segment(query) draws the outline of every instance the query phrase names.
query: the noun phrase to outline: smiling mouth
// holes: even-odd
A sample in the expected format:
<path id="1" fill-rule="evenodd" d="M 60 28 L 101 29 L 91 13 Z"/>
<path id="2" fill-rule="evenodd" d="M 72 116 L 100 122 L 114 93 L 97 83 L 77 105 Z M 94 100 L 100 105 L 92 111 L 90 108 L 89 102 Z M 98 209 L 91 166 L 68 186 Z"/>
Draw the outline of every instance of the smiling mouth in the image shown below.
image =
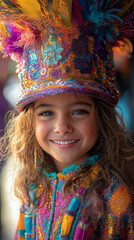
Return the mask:
<path id="1" fill-rule="evenodd" d="M 67 145 L 75 143 L 79 141 L 80 140 L 76 140 L 64 141 L 60 141 L 50 140 L 54 143 L 60 145 Z"/>

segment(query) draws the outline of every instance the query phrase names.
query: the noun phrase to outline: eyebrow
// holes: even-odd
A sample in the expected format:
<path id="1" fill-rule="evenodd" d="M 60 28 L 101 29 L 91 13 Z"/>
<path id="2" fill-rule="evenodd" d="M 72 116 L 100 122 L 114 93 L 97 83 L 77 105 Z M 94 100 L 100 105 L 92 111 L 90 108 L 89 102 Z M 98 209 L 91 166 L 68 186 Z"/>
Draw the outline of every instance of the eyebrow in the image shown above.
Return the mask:
<path id="1" fill-rule="evenodd" d="M 74 102 L 68 105 L 70 106 L 83 105 L 85 105 L 89 107 L 92 107 L 92 104 L 85 102 Z M 46 107 L 57 107 L 55 106 L 56 105 L 43 103 L 38 105 L 33 109 L 35 110 L 39 108 Z"/>
<path id="2" fill-rule="evenodd" d="M 50 104 L 45 104 L 43 103 L 38 105 L 33 109 L 35 110 L 39 108 L 46 107 L 54 107 L 54 105 Z"/>
<path id="3" fill-rule="evenodd" d="M 92 107 L 92 104 L 85 102 L 76 102 L 69 104 L 72 105 L 85 105 L 91 107 Z"/>

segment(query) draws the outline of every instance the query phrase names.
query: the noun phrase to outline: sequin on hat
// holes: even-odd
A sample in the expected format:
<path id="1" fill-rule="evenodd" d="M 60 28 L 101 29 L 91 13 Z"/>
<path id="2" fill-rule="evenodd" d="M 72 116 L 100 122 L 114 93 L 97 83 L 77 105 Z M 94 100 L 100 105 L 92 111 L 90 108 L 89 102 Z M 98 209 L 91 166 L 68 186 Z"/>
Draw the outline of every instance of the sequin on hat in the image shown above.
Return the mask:
<path id="1" fill-rule="evenodd" d="M 9 55 L 18 62 L 18 75 L 21 81 L 22 91 L 20 96 L 16 105 L 18 111 L 22 111 L 26 105 L 39 99 L 46 96 L 60 94 L 71 94 L 86 95 L 100 99 L 116 105 L 118 101 L 119 93 L 115 85 L 115 76 L 114 71 L 112 47 L 119 34 L 118 24 L 122 22 L 119 9 L 113 1 L 108 0 L 108 4 L 104 1 L 69 0 L 51 1 L 44 1 L 33 0 L 31 8 L 28 2 L 15 1 L 0 1 L 0 8 L 2 11 L 1 21 L 2 18 L 1 29 L 1 50 L 7 55 Z M 10 22 L 11 17 L 12 21 Z"/>

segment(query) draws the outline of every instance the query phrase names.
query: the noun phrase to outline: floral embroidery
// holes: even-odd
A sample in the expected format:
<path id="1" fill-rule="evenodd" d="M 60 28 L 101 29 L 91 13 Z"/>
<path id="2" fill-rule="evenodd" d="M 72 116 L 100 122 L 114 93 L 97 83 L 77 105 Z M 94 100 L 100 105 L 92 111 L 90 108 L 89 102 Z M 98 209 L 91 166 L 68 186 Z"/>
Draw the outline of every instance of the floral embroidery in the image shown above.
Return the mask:
<path id="1" fill-rule="evenodd" d="M 57 43 L 55 39 L 51 39 L 53 40 L 49 40 L 51 41 L 47 43 L 49 44 L 46 44 L 43 51 L 42 51 L 44 59 L 43 60 L 43 64 L 46 64 L 47 67 L 51 66 L 52 68 L 55 65 L 57 65 L 59 60 L 63 57 L 62 56 L 61 54 L 64 49 L 63 48 L 61 44 L 62 43 Z"/>

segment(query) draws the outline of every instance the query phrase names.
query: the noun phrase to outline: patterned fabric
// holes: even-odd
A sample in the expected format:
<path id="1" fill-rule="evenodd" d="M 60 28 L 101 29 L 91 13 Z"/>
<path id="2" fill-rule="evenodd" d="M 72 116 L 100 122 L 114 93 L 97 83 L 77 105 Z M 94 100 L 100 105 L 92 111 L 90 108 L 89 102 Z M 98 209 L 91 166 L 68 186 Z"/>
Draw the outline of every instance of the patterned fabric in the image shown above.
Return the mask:
<path id="1" fill-rule="evenodd" d="M 3 52 L 5 56 L 9 55 L 18 63 L 17 68 L 21 82 L 22 92 L 17 104 L 18 111 L 21 111 L 26 105 L 39 99 L 44 96 L 53 95 L 61 93 L 87 95 L 101 99 L 115 105 L 117 104 L 119 93 L 116 87 L 114 72 L 112 47 L 119 45 L 119 37 L 123 38 L 129 37 L 134 35 L 133 27 L 134 25 L 133 12 L 134 8 L 133 0 L 129 1 L 128 5 L 126 1 L 120 0 L 110 0 L 106 1 L 102 0 L 48 0 L 44 1 L 38 0 L 0 0 L 0 48 Z M 126 53 L 130 53 L 133 49 L 128 49 Z"/>
<path id="2" fill-rule="evenodd" d="M 88 196 L 90 192 L 91 184 L 92 186 L 96 177 L 99 173 L 101 169 L 98 164 L 94 164 L 91 169 L 92 169 L 90 176 L 85 176 L 84 180 L 81 181 L 81 187 L 86 187 L 86 197 L 84 197 L 80 203 L 71 226 L 71 229 L 68 237 L 63 239 L 67 239 L 71 240 L 76 239 L 90 239 L 95 240 L 99 239 L 103 240 L 107 239 L 118 240 L 130 240 L 134 239 L 134 200 L 128 190 L 126 186 L 118 180 L 111 178 L 111 183 L 108 188 L 104 190 L 103 194 L 105 205 L 105 216 L 101 217 L 97 228 L 93 228 L 93 226 L 88 226 L 82 219 L 82 210 L 88 203 Z M 72 194 L 69 191 L 65 197 L 62 192 L 62 188 L 64 184 L 66 179 L 73 173 L 78 170 L 79 166 L 74 165 L 64 169 L 62 173 L 55 174 L 57 173 L 47 174 L 51 182 L 51 189 L 49 193 L 49 199 L 45 205 L 33 213 L 32 226 L 32 233 L 30 237 L 24 238 L 23 236 L 19 237 L 19 231 L 17 230 L 14 240 L 25 240 L 29 239 L 36 240 L 59 240 L 61 235 L 61 228 L 65 214 L 69 205 L 73 198 Z M 79 226 L 86 230 L 77 238 L 75 234 L 76 230 Z M 26 206 L 21 209 L 20 215 L 27 212 Z M 22 231 L 23 221 L 22 219 L 21 226 L 21 231 L 23 235 L 25 231 Z M 43 196 L 40 205 L 41 206 L 43 200 Z M 88 180 L 91 178 L 93 180 Z M 81 236 L 86 236 L 84 238 Z"/>
<path id="3" fill-rule="evenodd" d="M 95 52 L 93 46 L 96 44 L 95 39 L 91 36 L 89 37 L 85 36 L 81 41 L 81 37 L 70 42 L 65 41 L 63 35 L 57 31 L 48 34 L 48 39 L 45 44 L 42 42 L 40 50 L 32 47 L 25 49 L 23 55 L 24 59 L 22 71 L 19 74 L 23 88 L 23 90 L 17 104 L 17 108 L 21 111 L 28 103 L 35 101 L 45 96 L 53 95 L 62 93 L 69 94 L 88 95 L 93 97 L 97 97 L 103 100 L 106 99 L 114 105 L 117 103 L 119 93 L 116 88 L 114 84 L 115 79 L 113 71 L 112 60 L 112 55 L 111 48 L 107 48 L 101 44 L 95 47 L 100 49 Z M 101 52 L 103 53 L 103 58 L 102 56 Z"/>

